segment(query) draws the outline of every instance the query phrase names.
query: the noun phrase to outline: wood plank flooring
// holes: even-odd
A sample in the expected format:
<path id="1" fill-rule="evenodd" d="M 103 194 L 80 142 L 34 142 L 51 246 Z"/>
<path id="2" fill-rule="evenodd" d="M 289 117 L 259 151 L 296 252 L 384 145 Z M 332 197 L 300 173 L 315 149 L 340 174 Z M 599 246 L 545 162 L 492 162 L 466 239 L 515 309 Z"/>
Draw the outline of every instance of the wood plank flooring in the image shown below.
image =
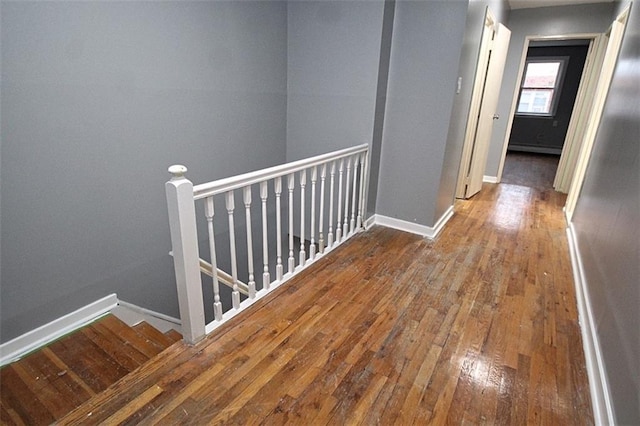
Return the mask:
<path id="1" fill-rule="evenodd" d="M 176 344 L 63 419 L 60 424 L 108 423 L 145 424 L 501 424 L 589 425 L 593 422 L 562 210 L 564 196 L 547 189 L 543 190 L 517 185 L 487 185 L 473 200 L 457 202 L 455 215 L 436 241 L 377 226 L 359 235 L 194 347 Z"/>
<path id="2" fill-rule="evenodd" d="M 63 417 L 82 404 L 154 357 L 163 350 L 182 338 L 176 331 L 164 334 L 143 322 L 131 328 L 111 314 L 73 333 L 60 339 L 16 362 L 4 367 L 0 371 L 0 423 L 5 424 L 27 424 L 31 425 L 48 424 Z"/>

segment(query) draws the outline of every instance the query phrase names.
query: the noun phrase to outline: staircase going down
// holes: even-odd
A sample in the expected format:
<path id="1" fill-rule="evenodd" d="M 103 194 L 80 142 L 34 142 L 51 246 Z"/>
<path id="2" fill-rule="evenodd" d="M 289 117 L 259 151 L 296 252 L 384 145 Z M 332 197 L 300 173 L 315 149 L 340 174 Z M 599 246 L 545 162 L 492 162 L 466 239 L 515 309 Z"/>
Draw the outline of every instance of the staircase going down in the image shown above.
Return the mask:
<path id="1" fill-rule="evenodd" d="M 32 353 L 18 361 L 3 367 L 0 371 L 0 424 L 26 424 L 33 425 L 50 424 L 61 418 L 151 359 L 183 337 L 173 329 L 163 333 L 144 321 L 130 327 L 115 316 L 110 314 Z"/>

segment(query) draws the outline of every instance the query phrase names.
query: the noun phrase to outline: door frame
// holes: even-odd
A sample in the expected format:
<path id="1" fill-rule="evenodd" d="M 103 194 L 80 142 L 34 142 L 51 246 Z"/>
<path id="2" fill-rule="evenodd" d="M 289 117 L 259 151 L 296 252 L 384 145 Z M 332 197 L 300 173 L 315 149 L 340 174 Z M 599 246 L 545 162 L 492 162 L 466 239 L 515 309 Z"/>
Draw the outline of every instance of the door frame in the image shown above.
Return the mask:
<path id="1" fill-rule="evenodd" d="M 513 93 L 513 97 L 502 148 L 502 152 L 499 164 L 496 181 L 500 184 L 502 176 L 513 123 L 516 113 L 520 87 L 524 72 L 528 50 L 531 42 L 544 41 L 588 40 L 590 40 L 588 53 L 586 58 L 585 69 L 589 63 L 597 63 L 596 52 L 596 40 L 603 35 L 600 33 L 577 33 L 575 34 L 545 36 L 526 36 L 523 46 L 519 69 Z M 584 86 L 589 82 L 584 77 L 585 74 L 583 70 L 583 77 L 579 85 L 578 94 L 585 90 Z M 565 143 L 576 114 L 576 108 L 574 108 L 565 140 Z M 568 144 L 564 143 L 561 158 L 565 155 L 565 150 Z M 572 149 L 579 153 L 579 146 L 573 146 Z M 592 78 L 597 78 L 597 71 Z M 574 105 L 578 102 L 577 98 Z"/>
<path id="2" fill-rule="evenodd" d="M 598 81 L 592 106 L 589 111 L 588 124 L 583 142 L 581 145 L 574 174 L 568 194 L 564 210 L 567 223 L 571 222 L 573 213 L 582 187 L 602 116 L 606 100 L 615 71 L 630 11 L 631 4 L 628 4 L 622 12 L 615 19 L 608 30 L 609 40 L 607 44 L 602 66 L 599 73 Z"/>

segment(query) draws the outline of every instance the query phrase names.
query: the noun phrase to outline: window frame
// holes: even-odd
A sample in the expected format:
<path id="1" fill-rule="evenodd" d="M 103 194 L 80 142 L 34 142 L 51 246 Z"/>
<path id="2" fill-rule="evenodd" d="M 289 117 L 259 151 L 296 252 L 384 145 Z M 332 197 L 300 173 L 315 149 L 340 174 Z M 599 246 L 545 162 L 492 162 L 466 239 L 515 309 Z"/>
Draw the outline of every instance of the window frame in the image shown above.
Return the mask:
<path id="1" fill-rule="evenodd" d="M 518 97 L 516 107 L 516 116 L 523 117 L 554 118 L 556 114 L 569 60 L 569 56 L 537 56 L 535 57 L 527 57 L 525 63 L 521 81 L 518 90 Z M 525 87 L 525 83 L 529 64 L 534 63 L 547 63 L 550 62 L 558 62 L 559 66 L 554 87 Z M 523 92 L 528 89 L 552 89 L 553 91 L 549 112 L 519 112 L 518 110 Z"/>

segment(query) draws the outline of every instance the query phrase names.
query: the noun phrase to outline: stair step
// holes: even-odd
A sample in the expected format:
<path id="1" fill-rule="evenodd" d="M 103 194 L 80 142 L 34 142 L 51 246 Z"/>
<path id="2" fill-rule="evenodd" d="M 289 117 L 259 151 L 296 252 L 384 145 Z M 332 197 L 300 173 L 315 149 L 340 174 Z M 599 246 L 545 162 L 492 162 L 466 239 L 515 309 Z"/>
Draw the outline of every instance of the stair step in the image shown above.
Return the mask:
<path id="1" fill-rule="evenodd" d="M 146 363 L 175 342 L 183 338 L 175 329 L 163 334 L 145 321 L 132 328 L 113 315 L 107 315 L 75 332 L 63 337 L 20 360 L 5 366 L 0 371 L 0 424 L 49 424 L 59 419 Z"/>
<path id="2" fill-rule="evenodd" d="M 165 349 L 175 343 L 164 334 L 145 321 L 139 323 L 132 327 L 134 330 L 154 344 L 156 347 L 160 348 L 160 351 Z"/>
<path id="3" fill-rule="evenodd" d="M 164 333 L 173 343 L 180 341 L 184 337 L 177 331 L 173 329 L 171 329 Z"/>

